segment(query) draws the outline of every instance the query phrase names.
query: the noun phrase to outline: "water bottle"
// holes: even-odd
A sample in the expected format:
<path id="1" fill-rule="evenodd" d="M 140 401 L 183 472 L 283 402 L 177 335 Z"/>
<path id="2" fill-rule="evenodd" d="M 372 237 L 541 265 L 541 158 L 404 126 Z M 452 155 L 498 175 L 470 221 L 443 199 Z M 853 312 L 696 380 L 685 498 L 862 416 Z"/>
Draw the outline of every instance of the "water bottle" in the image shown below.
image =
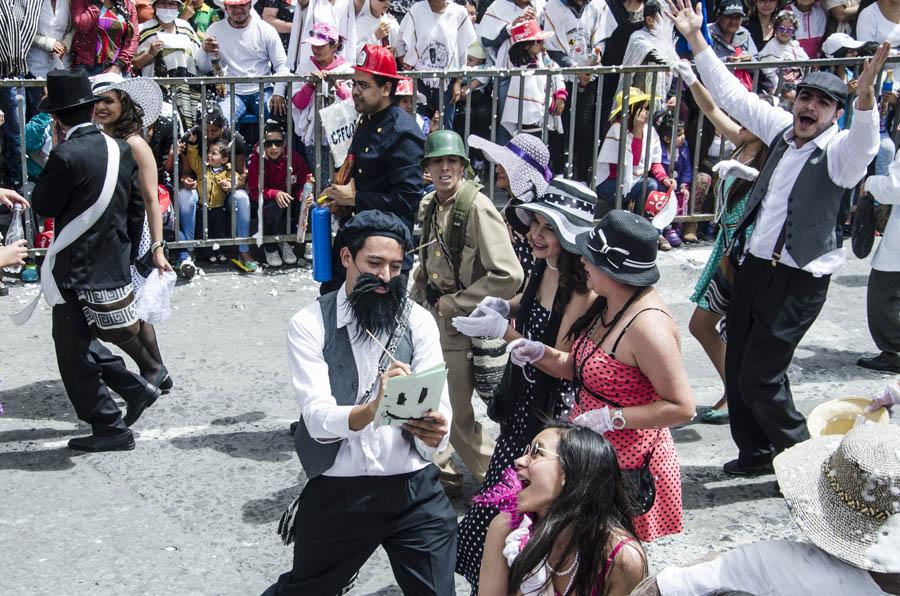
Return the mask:
<path id="1" fill-rule="evenodd" d="M 887 93 L 893 92 L 893 73 L 892 69 L 885 70 L 885 75 L 881 89 L 881 99 L 879 109 L 880 122 L 879 127 L 881 133 L 886 133 L 888 126 L 888 118 L 891 106 L 887 101 Z"/>
<path id="2" fill-rule="evenodd" d="M 330 209 L 325 206 L 316 206 L 312 212 L 312 245 L 313 279 L 320 283 L 330 282 L 332 278 L 331 232 L 331 216 Z"/>
<path id="3" fill-rule="evenodd" d="M 306 239 L 308 212 L 309 214 L 307 203 L 314 191 L 314 177 L 312 173 L 308 174 L 300 195 L 301 207 L 297 229 L 296 238 L 296 242 L 300 243 L 304 243 Z"/>
<path id="4" fill-rule="evenodd" d="M 20 240 L 25 238 L 25 233 L 23 221 L 23 206 L 20 204 L 15 204 L 10 225 L 8 229 L 5 241 L 6 246 L 11 245 Z M 21 265 L 11 265 L 4 268 L 4 272 L 14 275 L 18 275 L 21 269 Z"/>

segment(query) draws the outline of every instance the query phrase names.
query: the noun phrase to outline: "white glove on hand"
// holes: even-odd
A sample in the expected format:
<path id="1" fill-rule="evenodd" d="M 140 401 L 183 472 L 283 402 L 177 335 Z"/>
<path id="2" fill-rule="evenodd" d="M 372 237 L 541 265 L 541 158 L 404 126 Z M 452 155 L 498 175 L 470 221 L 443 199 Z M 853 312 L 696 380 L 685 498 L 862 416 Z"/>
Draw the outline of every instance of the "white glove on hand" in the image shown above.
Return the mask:
<path id="1" fill-rule="evenodd" d="M 605 406 L 604 407 L 585 412 L 579 415 L 572 420 L 572 424 L 592 430 L 597 433 L 602 435 L 606 432 L 613 430 L 609 408 Z"/>
<path id="2" fill-rule="evenodd" d="M 505 334 L 508 327 L 508 320 L 496 311 L 480 306 L 473 312 L 471 316 L 465 317 L 454 317 L 451 322 L 454 328 L 461 333 L 469 337 L 481 337 L 502 338 Z"/>
<path id="3" fill-rule="evenodd" d="M 892 406 L 900 404 L 900 381 L 890 384 L 885 390 L 882 396 L 872 400 L 872 403 L 866 408 L 866 412 L 873 412 L 883 407 L 890 409 Z"/>
<path id="4" fill-rule="evenodd" d="M 517 366 L 523 367 L 527 364 L 531 364 L 542 358 L 544 354 L 545 348 L 543 343 L 523 338 L 518 338 L 507 345 L 506 350 L 510 355 L 510 360 Z"/>
<path id="5" fill-rule="evenodd" d="M 481 301 L 476 309 L 479 313 L 483 313 L 485 309 L 489 309 L 495 311 L 500 314 L 503 318 L 508 319 L 510 315 L 510 302 L 501 298 L 488 296 Z M 473 311 L 472 316 L 476 316 Z"/>
<path id="6" fill-rule="evenodd" d="M 505 545 L 502 552 L 507 561 L 509 567 L 512 567 L 514 561 L 520 553 L 523 546 L 523 539 L 531 533 L 532 520 L 525 514 L 517 529 L 513 530 L 505 539 Z"/>
<path id="7" fill-rule="evenodd" d="M 755 181 L 759 174 L 759 170 L 749 166 L 745 165 L 738 161 L 733 159 L 721 161 L 714 165 L 712 169 L 720 178 L 733 177 L 749 181 Z"/>
<path id="8" fill-rule="evenodd" d="M 684 82 L 685 85 L 689 87 L 698 81 L 697 77 L 690 62 L 684 59 L 681 59 L 673 64 L 671 68 Z"/>

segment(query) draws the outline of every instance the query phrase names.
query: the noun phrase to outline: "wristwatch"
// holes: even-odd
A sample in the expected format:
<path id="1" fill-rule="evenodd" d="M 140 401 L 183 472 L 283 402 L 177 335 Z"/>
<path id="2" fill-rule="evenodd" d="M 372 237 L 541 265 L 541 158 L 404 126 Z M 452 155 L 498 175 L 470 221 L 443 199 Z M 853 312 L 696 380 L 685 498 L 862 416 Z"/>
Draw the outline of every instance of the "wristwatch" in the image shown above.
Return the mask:
<path id="1" fill-rule="evenodd" d="M 626 420 L 623 414 L 623 409 L 617 409 L 613 411 L 611 418 L 611 423 L 613 430 L 621 430 L 625 428 L 626 424 Z"/>

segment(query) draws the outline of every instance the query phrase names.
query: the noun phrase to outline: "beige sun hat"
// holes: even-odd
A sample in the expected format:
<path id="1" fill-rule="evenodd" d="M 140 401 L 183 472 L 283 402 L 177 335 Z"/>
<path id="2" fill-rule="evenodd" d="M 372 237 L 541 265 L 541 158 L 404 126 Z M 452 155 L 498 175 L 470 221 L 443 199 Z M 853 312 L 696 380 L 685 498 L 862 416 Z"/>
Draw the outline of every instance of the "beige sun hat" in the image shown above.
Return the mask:
<path id="1" fill-rule="evenodd" d="M 811 542 L 826 552 L 858 568 L 883 573 L 900 573 L 900 427 L 894 425 L 866 424 L 852 429 L 843 437 L 834 435 L 812 438 L 781 453 L 774 460 L 775 473 L 794 520 Z"/>
<path id="2" fill-rule="evenodd" d="M 887 409 L 881 408 L 873 412 L 866 412 L 866 407 L 871 404 L 871 400 L 863 397 L 842 397 L 821 404 L 814 409 L 807 418 L 807 427 L 811 437 L 830 435 L 845 435 L 853 428 L 856 422 L 857 416 L 863 416 L 865 420 L 879 424 L 888 424 L 890 417 Z"/>

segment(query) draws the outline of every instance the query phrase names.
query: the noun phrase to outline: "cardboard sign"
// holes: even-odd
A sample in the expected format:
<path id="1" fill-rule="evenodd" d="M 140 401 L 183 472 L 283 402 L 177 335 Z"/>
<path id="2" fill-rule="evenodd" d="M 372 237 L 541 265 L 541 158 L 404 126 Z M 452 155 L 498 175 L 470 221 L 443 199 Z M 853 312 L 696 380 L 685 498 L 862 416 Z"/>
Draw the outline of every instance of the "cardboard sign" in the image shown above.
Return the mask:
<path id="1" fill-rule="evenodd" d="M 409 376 L 402 376 L 394 377 L 389 380 L 383 397 L 376 412 L 374 422 L 376 428 L 383 426 L 400 426 L 409 420 L 422 418 L 428 411 L 438 411 L 442 394 L 446 383 L 447 371 L 443 363 L 435 367 Z"/>

